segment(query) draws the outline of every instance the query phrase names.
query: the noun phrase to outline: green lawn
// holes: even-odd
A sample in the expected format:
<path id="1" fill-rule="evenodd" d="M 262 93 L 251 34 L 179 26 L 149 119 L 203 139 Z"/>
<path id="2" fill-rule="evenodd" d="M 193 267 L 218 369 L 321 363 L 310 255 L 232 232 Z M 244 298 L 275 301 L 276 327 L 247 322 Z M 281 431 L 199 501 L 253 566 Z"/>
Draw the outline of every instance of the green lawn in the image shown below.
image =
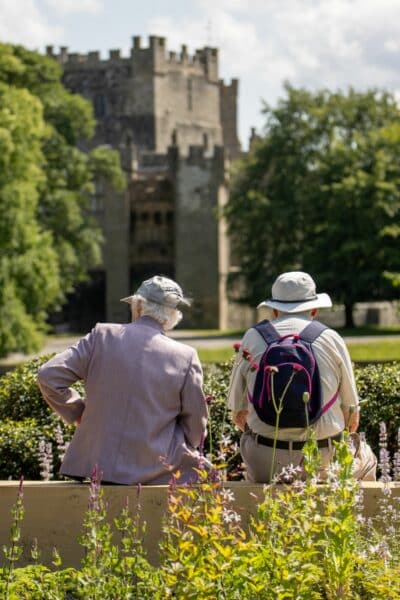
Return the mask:
<path id="1" fill-rule="evenodd" d="M 400 339 L 398 340 L 390 340 L 384 341 L 380 340 L 375 342 L 365 343 L 361 342 L 353 343 L 348 345 L 350 355 L 353 361 L 360 362 L 396 360 L 400 360 Z"/>
<path id="2" fill-rule="evenodd" d="M 363 343 L 362 341 L 354 343 L 348 345 L 350 355 L 353 361 L 358 362 L 369 362 L 395 360 L 400 360 L 400 339 L 396 340 L 389 340 L 385 341 L 379 340 L 375 342 Z M 198 349 L 200 360 L 203 362 L 216 362 L 227 361 L 233 356 L 234 352 L 231 346 L 217 349 Z"/>
<path id="3" fill-rule="evenodd" d="M 396 335 L 400 335 L 400 325 L 392 326 L 387 326 L 369 325 L 355 328 L 335 328 L 341 336 L 371 336 Z"/>
<path id="4" fill-rule="evenodd" d="M 222 362 L 227 361 L 234 355 L 234 351 L 231 345 L 230 347 L 207 349 L 202 348 L 198 350 L 199 357 L 201 362 L 205 363 L 214 362 Z"/>

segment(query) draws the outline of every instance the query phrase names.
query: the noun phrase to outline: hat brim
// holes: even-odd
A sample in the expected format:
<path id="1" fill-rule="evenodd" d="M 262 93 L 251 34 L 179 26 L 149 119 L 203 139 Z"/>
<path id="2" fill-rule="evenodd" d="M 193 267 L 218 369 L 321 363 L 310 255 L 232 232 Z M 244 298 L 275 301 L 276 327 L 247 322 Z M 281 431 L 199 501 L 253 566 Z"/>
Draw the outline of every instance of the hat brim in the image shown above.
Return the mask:
<path id="1" fill-rule="evenodd" d="M 294 313 L 303 312 L 318 308 L 332 308 L 332 302 L 330 297 L 327 293 L 317 294 L 317 298 L 311 300 L 298 302 L 283 302 L 272 299 L 268 299 L 260 303 L 256 308 L 268 307 L 287 313 Z"/>
<path id="2" fill-rule="evenodd" d="M 175 308 L 179 306 L 180 305 L 191 306 L 191 300 L 188 298 L 183 297 L 183 298 L 178 301 L 176 305 L 172 306 L 171 304 L 164 303 L 166 304 L 162 304 L 153 300 L 150 301 L 163 306 L 167 306 L 171 308 Z M 135 296 L 133 295 L 120 299 L 121 302 L 125 302 L 129 304 L 133 303 L 132 302 L 132 298 Z"/>

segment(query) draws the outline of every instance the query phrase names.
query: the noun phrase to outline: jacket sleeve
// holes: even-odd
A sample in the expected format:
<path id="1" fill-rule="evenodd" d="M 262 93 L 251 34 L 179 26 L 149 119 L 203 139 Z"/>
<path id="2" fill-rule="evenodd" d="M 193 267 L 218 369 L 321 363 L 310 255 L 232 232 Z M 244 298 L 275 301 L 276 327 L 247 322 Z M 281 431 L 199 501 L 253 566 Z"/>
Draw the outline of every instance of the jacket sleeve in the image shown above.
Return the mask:
<path id="1" fill-rule="evenodd" d="M 95 328 L 88 335 L 79 340 L 77 344 L 58 354 L 51 359 L 40 368 L 38 374 L 38 383 L 43 396 L 45 400 L 54 411 L 64 420 L 68 423 L 73 423 L 79 419 L 84 411 L 85 405 L 83 400 L 77 391 L 69 387 L 78 380 L 85 380 L 95 341 Z"/>
<path id="2" fill-rule="evenodd" d="M 186 440 L 191 447 L 196 448 L 200 446 L 205 440 L 208 415 L 208 411 L 207 406 L 202 388 L 203 384 L 203 375 L 201 365 L 196 351 L 194 351 L 181 391 L 181 412 L 179 418 L 179 422 L 184 432 Z"/>

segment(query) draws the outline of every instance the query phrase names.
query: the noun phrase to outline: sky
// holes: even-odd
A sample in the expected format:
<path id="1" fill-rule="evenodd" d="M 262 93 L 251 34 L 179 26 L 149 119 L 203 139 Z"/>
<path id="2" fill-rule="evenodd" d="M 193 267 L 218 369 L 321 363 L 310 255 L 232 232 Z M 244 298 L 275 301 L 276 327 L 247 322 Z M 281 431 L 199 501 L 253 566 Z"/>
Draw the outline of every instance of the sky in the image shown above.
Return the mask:
<path id="1" fill-rule="evenodd" d="M 247 147 L 251 126 L 262 132 L 264 119 L 262 113 L 263 100 L 273 107 L 284 94 L 283 85 L 284 81 L 313 90 L 324 88 L 344 90 L 351 86 L 359 90 L 375 87 L 388 89 L 400 96 L 400 0 L 0 0 L 0 40 L 24 45 L 44 52 L 46 45 L 67 46 L 72 53 L 99 50 L 104 58 L 110 49 L 119 48 L 128 56 L 132 36 L 141 35 L 145 43 L 149 35 L 166 36 L 168 49 L 178 51 L 183 43 L 191 52 L 205 46 L 219 47 L 220 77 L 228 81 L 232 78 L 239 78 L 239 134 L 243 147 Z"/>

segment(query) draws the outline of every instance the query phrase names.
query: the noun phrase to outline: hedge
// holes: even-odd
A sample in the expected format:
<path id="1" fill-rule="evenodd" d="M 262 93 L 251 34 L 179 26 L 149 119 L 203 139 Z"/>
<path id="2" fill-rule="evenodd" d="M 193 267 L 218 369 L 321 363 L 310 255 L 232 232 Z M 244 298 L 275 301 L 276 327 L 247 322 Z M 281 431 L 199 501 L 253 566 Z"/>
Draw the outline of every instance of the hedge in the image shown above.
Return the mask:
<path id="1" fill-rule="evenodd" d="M 38 368 L 49 358 L 42 357 L 26 363 L 0 378 L 0 479 L 18 478 L 22 472 L 26 478 L 40 479 L 40 462 L 38 445 L 41 438 L 52 442 L 55 453 L 55 468 L 58 462 L 57 454 L 56 429 L 61 426 L 63 435 L 66 440 L 71 439 L 73 427 L 65 425 L 50 410 L 42 398 L 36 382 Z M 360 430 L 364 431 L 375 452 L 379 454 L 379 422 L 384 421 L 387 425 L 389 450 L 393 453 L 397 448 L 397 432 L 400 425 L 400 363 L 393 363 L 354 367 L 356 380 L 362 405 Z M 237 446 L 239 439 L 239 432 L 231 423 L 225 402 L 228 390 L 231 362 L 207 365 L 204 369 L 204 392 L 211 397 L 209 407 L 210 413 L 209 430 L 204 451 L 219 463 L 223 463 L 230 479 L 237 479 L 241 477 L 240 465 L 241 461 Z M 78 383 L 77 387 L 82 392 L 82 384 Z"/>

